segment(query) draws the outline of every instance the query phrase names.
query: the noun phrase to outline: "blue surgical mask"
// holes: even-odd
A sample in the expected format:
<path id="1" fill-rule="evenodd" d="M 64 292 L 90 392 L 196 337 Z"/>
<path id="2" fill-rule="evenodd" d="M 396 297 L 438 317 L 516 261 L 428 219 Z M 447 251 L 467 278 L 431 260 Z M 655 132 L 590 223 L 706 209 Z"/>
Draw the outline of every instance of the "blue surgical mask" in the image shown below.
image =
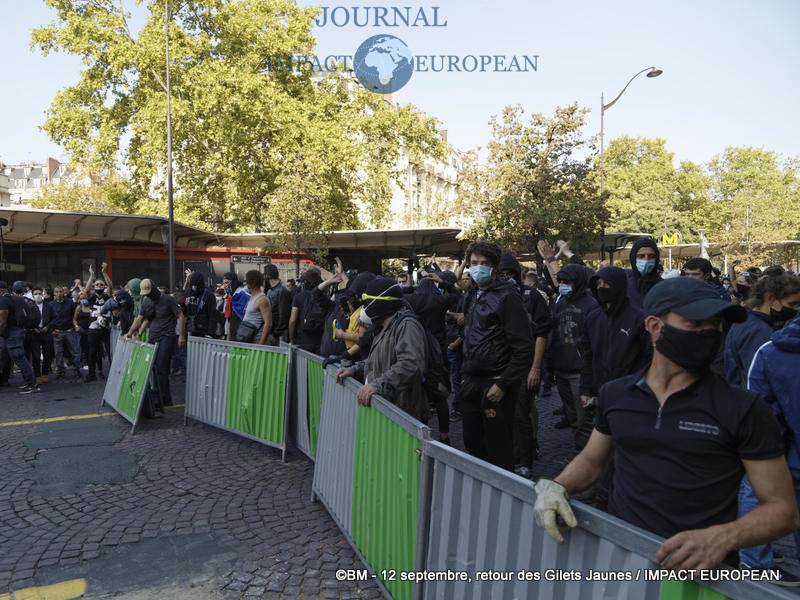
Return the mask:
<path id="1" fill-rule="evenodd" d="M 559 283 L 559 294 L 563 296 L 567 296 L 571 294 L 573 290 L 572 285 L 568 284 L 561 283 L 560 285 Z"/>
<path id="2" fill-rule="evenodd" d="M 197 291 L 197 287 L 196 285 L 192 285 L 191 288 L 192 291 L 195 292 Z"/>
<path id="3" fill-rule="evenodd" d="M 484 265 L 476 265 L 474 266 L 470 266 L 470 275 L 477 285 L 482 286 L 488 285 L 492 279 L 492 268 Z"/>
<path id="4" fill-rule="evenodd" d="M 87 299 L 83 299 L 80 301 L 82 305 L 87 306 L 89 303 Z"/>
<path id="5" fill-rule="evenodd" d="M 648 274 L 654 270 L 656 263 L 655 261 L 636 260 L 636 268 L 639 273 L 643 275 Z"/>

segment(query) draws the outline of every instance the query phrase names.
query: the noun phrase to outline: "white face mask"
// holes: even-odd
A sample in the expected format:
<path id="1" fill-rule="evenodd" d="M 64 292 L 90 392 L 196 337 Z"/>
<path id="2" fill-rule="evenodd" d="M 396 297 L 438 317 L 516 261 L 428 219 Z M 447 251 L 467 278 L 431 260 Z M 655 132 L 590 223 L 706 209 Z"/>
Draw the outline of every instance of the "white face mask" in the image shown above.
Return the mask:
<path id="1" fill-rule="evenodd" d="M 33 297 L 36 304 L 40 304 L 43 302 L 43 298 L 41 295 L 37 295 Z"/>
<path id="2" fill-rule="evenodd" d="M 365 310 L 362 307 L 362 309 L 359 313 L 359 321 L 363 324 L 368 327 L 372 325 L 372 323 L 371 318 L 367 315 Z"/>

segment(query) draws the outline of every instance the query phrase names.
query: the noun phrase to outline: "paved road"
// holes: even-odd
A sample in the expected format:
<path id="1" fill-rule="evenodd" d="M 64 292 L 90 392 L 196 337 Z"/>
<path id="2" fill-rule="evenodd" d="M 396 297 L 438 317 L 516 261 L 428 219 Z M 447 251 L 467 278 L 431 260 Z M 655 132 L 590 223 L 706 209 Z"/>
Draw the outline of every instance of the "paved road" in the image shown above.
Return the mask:
<path id="1" fill-rule="evenodd" d="M 107 409 L 98 409 L 104 383 L 83 384 L 73 379 L 45 384 L 43 393 L 20 397 L 13 388 L 0 388 L 0 525 L 0 594 L 51 584 L 51 597 L 63 597 L 73 582 L 85 580 L 87 598 L 380 598 L 375 583 L 337 583 L 334 574 L 338 568 L 361 568 L 360 562 L 321 504 L 310 502 L 312 463 L 297 453 L 281 464 L 280 452 L 197 423 L 184 427 L 182 407 L 168 408 L 165 418 L 143 421 L 133 437 L 127 422 Z M 183 395 L 181 382 L 175 388 L 176 399 Z"/>
<path id="2" fill-rule="evenodd" d="M 143 421 L 133 437 L 127 422 L 107 408 L 99 409 L 104 382 L 85 384 L 74 379 L 45 383 L 43 393 L 20 397 L 13 388 L 0 388 L 0 549 L 0 600 L 11 600 L 3 593 L 17 591 L 17 597 L 56 598 L 121 598 L 126 600 L 262 598 L 380 598 L 376 584 L 336 582 L 334 573 L 339 568 L 361 568 L 360 562 L 322 505 L 309 501 L 313 464 L 296 452 L 283 464 L 278 451 L 201 424 L 183 425 L 182 406 L 168 408 L 166 417 Z M 560 402 L 556 394 L 539 400 L 541 459 L 535 464 L 534 477 L 555 476 L 575 453 L 571 432 L 554 429 L 552 411 Z M 787 557 L 787 568 L 799 572 L 790 538 L 777 545 Z M 451 434 L 454 446 L 463 449 L 460 423 L 454 423 Z M 183 396 L 183 381 L 175 380 L 173 390 L 177 401 Z"/>

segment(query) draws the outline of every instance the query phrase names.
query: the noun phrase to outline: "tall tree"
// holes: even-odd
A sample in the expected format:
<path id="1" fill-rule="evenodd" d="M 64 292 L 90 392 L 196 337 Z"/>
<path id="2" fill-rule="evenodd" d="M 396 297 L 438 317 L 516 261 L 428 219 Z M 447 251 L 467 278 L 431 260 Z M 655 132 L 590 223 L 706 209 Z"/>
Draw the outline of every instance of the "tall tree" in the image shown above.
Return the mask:
<path id="1" fill-rule="evenodd" d="M 616 231 L 647 233 L 659 238 L 664 233 L 670 234 L 678 233 L 682 242 L 691 243 L 698 241 L 697 229 L 706 226 L 705 220 L 707 215 L 709 184 L 702 167 L 691 162 L 681 162 L 678 168 L 674 167 L 674 155 L 666 149 L 666 141 L 662 139 L 620 137 L 611 141 L 605 154 L 606 174 L 607 206 L 611 214 L 610 228 Z"/>
<path id="2" fill-rule="evenodd" d="M 573 104 L 566 107 L 558 107 L 552 117 L 533 113 L 526 122 L 522 106 L 507 106 L 501 116 L 491 118 L 492 138 L 488 145 L 489 155 L 486 168 L 471 168 L 462 188 L 485 213 L 488 233 L 512 252 L 533 252 L 540 237 L 560 237 L 572 240 L 574 249 L 587 249 L 593 245 L 607 217 L 592 166 L 592 157 L 596 150 L 593 139 L 584 138 L 582 132 L 588 110 Z M 477 222 L 472 235 L 480 235 L 482 224 Z"/>
<path id="3" fill-rule="evenodd" d="M 366 209 L 368 225 L 380 225 L 386 218 L 392 180 L 401 176 L 394 166 L 401 150 L 413 157 L 442 152 L 433 119 L 424 118 L 411 106 L 395 107 L 342 76 L 316 83 L 307 68 L 299 72 L 279 69 L 276 57 L 313 56 L 315 41 L 310 32 L 317 8 L 301 8 L 292 0 L 186 0 L 177 4 L 169 26 L 171 94 L 176 203 L 190 219 L 215 229 L 231 231 L 264 230 L 291 233 L 299 221 L 298 210 L 306 211 L 304 222 L 317 233 L 358 225 L 356 206 Z M 45 0 L 58 13 L 56 22 L 33 31 L 32 45 L 45 52 L 62 51 L 81 56 L 86 67 L 77 83 L 57 93 L 43 128 L 78 161 L 111 170 L 122 155 L 140 206 L 157 214 L 166 214 L 164 177 L 166 136 L 165 16 L 163 0 L 146 1 L 147 19 L 142 29 L 134 34 L 129 23 L 130 17 L 119 0 Z"/>
<path id="4" fill-rule="evenodd" d="M 765 262 L 774 257 L 766 243 L 788 239 L 797 239 L 800 232 L 800 176 L 797 159 L 784 160 L 777 153 L 760 148 L 744 147 L 730 147 L 712 160 L 708 166 L 712 183 L 712 209 L 709 214 L 710 232 L 712 239 L 726 243 L 725 253 L 731 258 L 738 258 L 753 263 Z"/>

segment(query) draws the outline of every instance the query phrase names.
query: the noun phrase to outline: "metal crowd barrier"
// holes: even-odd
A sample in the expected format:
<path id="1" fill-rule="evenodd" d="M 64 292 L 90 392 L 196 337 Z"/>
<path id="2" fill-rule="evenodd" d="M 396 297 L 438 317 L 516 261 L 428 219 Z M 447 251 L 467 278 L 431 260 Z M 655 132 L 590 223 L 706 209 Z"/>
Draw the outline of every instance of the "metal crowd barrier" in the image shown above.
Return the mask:
<path id="1" fill-rule="evenodd" d="M 314 472 L 313 491 L 321 500 L 361 559 L 376 576 L 376 580 L 387 597 L 399 600 L 410 600 L 414 591 L 413 582 L 400 580 L 400 572 L 420 571 L 423 566 L 425 540 L 422 533 L 427 510 L 423 500 L 429 496 L 422 475 L 422 444 L 430 435 L 430 429 L 378 395 L 372 395 L 370 407 L 358 406 L 356 399 L 359 383 L 347 378 L 342 386 L 335 383 L 336 368 L 330 365 L 325 372 L 317 453 Z"/>
<path id="2" fill-rule="evenodd" d="M 292 366 L 290 349 L 189 336 L 187 352 L 187 380 L 185 404 L 185 419 L 190 418 L 282 450 L 282 460 L 286 460 L 286 440 L 289 412 L 286 401 L 290 398 L 290 379 L 288 375 Z"/>
<path id="3" fill-rule="evenodd" d="M 663 568 L 651 561 L 663 539 L 594 508 L 575 501 L 570 502 L 580 525 L 564 535 L 566 543 L 558 545 L 534 522 L 533 505 L 535 501 L 534 483 L 437 442 L 425 441 L 424 453 L 433 462 L 425 567 L 430 572 L 467 572 L 472 578 L 472 582 L 428 581 L 424 583 L 424 600 L 450 599 L 587 598 L 646 600 L 713 600 L 727 598 L 742 600 L 793 598 L 797 596 L 770 584 L 747 581 L 704 582 L 702 586 L 689 582 L 647 580 L 651 572 Z M 485 573 L 491 571 L 506 580 L 475 581 L 477 571 Z M 592 572 L 599 577 L 609 573 L 622 580 L 608 581 L 588 580 Z M 524 580 L 538 575 L 538 581 Z"/>
<path id="4" fill-rule="evenodd" d="M 281 341 L 280 346 L 288 349 L 291 355 L 293 367 L 291 372 L 292 384 L 290 423 L 289 430 L 293 440 L 299 450 L 311 460 L 315 460 L 321 407 L 324 372 L 322 368 L 323 357 L 317 355 Z"/>
<path id="5" fill-rule="evenodd" d="M 154 359 L 158 344 L 149 344 L 118 336 L 114 346 L 112 362 L 108 374 L 101 404 L 108 404 L 124 418 L 132 424 L 131 432 L 134 433 L 141 412 L 142 402 L 155 361 Z"/>

